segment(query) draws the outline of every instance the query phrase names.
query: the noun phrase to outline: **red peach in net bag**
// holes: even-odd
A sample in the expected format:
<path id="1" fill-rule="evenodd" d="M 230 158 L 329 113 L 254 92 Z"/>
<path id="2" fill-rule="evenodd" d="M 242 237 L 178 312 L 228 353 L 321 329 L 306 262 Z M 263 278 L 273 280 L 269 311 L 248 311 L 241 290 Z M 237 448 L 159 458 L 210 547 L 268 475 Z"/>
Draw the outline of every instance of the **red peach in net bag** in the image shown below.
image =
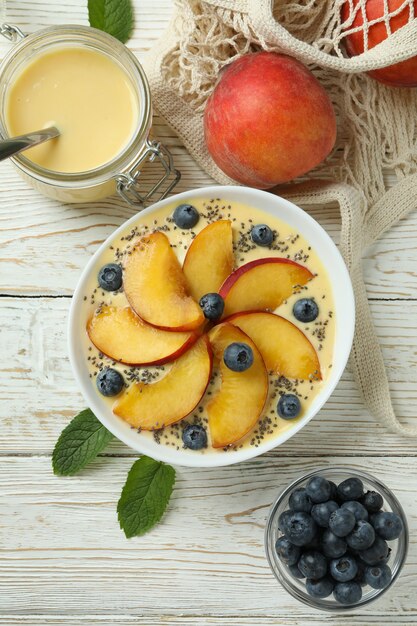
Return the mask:
<path id="1" fill-rule="evenodd" d="M 206 145 L 213 159 L 222 171 L 237 182 L 257 188 L 269 188 L 292 179 L 309 171 L 325 159 L 334 146 L 336 135 L 336 120 L 332 104 L 326 92 L 315 77 L 302 63 L 288 56 L 271 52 L 259 52 L 240 57 L 224 69 L 212 94 L 207 102 L 204 115 L 204 126 Z"/>
<path id="2" fill-rule="evenodd" d="M 379 69 L 370 71 L 369 75 L 375 79 L 390 86 L 401 87 L 417 87 L 417 55 L 407 60 Z M 353 57 L 364 52 L 365 43 L 364 32 L 362 28 L 364 21 L 364 16 L 361 8 L 357 8 L 361 0 L 353 0 L 353 7 L 357 12 L 348 30 L 360 27 L 358 31 L 347 35 L 345 40 L 348 53 Z M 368 49 L 375 47 L 389 36 L 385 20 L 368 25 Z M 367 0 L 365 4 L 366 22 L 372 22 L 383 17 L 385 12 L 384 0 Z M 390 32 L 393 33 L 408 23 L 410 15 L 410 5 L 406 5 L 399 13 L 389 18 Z M 387 4 L 390 15 L 404 4 L 404 0 L 388 0 Z M 342 20 L 345 24 L 351 14 L 350 5 L 348 1 L 342 7 Z M 413 0 L 414 14 L 417 18 L 417 0 Z"/>

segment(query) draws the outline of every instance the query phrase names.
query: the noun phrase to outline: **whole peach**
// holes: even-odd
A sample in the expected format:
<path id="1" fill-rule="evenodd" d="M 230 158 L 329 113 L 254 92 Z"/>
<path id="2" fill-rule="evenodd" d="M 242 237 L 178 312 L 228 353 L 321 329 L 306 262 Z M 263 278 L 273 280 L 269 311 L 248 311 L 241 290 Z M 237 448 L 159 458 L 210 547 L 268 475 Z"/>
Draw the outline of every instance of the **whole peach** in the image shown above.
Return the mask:
<path id="1" fill-rule="evenodd" d="M 417 55 L 407 60 L 382 68 L 370 71 L 369 75 L 373 78 L 388 85 L 396 87 L 417 87 Z M 368 26 L 368 49 L 373 48 L 388 37 L 385 21 L 381 21 Z M 360 55 L 364 50 L 364 32 L 359 30 L 346 36 L 345 40 L 348 53 L 352 56 Z M 367 0 L 365 6 L 367 21 L 372 21 L 382 17 L 385 11 L 384 0 Z M 390 18 L 390 29 L 392 34 L 409 22 L 410 6 L 406 5 L 397 15 Z M 349 29 L 363 26 L 364 21 L 361 8 L 359 8 Z M 404 4 L 404 0 L 388 0 L 388 8 L 390 12 L 394 12 Z M 345 22 L 351 15 L 349 0 L 342 5 L 342 21 Z M 361 0 L 353 0 L 353 10 L 357 8 Z M 414 15 L 417 16 L 417 0 L 414 0 Z"/>
<path id="2" fill-rule="evenodd" d="M 219 168 L 231 178 L 243 184 L 259 188 L 269 188 L 304 174 L 320 163 L 332 151 L 336 136 L 336 120 L 332 104 L 325 90 L 311 72 L 299 61 L 288 56 L 271 52 L 258 52 L 240 57 L 224 69 L 212 94 L 207 102 L 204 115 L 204 127 L 206 144 L 209 152 Z"/>

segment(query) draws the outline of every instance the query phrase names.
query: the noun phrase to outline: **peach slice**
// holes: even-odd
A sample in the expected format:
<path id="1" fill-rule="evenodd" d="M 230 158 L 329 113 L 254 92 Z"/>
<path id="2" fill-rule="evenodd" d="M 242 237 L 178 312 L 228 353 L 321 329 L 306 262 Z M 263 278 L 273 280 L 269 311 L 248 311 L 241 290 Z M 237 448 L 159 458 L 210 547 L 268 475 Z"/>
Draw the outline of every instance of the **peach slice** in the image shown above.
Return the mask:
<path id="1" fill-rule="evenodd" d="M 215 356 L 219 363 L 222 380 L 220 389 L 215 396 L 207 405 L 207 411 L 213 448 L 222 448 L 237 442 L 253 428 L 261 415 L 268 393 L 268 375 L 260 353 L 252 340 L 238 328 L 230 324 L 224 323 L 213 328 L 208 335 Z M 252 366 L 244 372 L 235 372 L 231 370 L 224 364 L 223 357 L 224 349 L 233 342 L 244 342 L 253 349 L 254 359 Z"/>
<path id="2" fill-rule="evenodd" d="M 123 280 L 125 294 L 133 310 L 144 320 L 150 324 L 162 329 L 183 331 L 197 329 L 204 321 L 204 316 L 198 304 L 188 295 L 186 281 L 179 262 L 166 235 L 160 232 L 155 233 L 142 237 L 128 258 L 124 271 Z"/>
<path id="3" fill-rule="evenodd" d="M 183 271 L 187 280 L 190 294 L 198 301 L 205 294 L 218 291 L 225 280 L 233 270 L 234 262 L 232 231 L 232 225 L 230 220 L 219 220 L 208 225 L 196 236 L 187 252 L 183 265 Z"/>
<path id="4" fill-rule="evenodd" d="M 275 257 L 269 257 L 248 262 L 234 271 L 223 284 L 219 292 L 225 301 L 224 317 L 241 311 L 268 310 L 274 310 L 300 286 L 304 285 L 315 276 L 308 269 L 295 262 L 288 259 Z"/>
<path id="5" fill-rule="evenodd" d="M 148 324 L 136 315 L 130 307 L 121 308 L 113 306 L 103 306 L 96 311 L 87 323 L 87 331 L 90 339 L 97 349 L 110 358 L 125 364 L 138 366 L 162 364 L 177 358 L 195 342 L 198 336 L 196 332 L 171 332 L 158 329 Z"/>
<path id="6" fill-rule="evenodd" d="M 321 376 L 319 359 L 313 346 L 304 333 L 291 322 L 275 314 L 267 312 L 250 312 L 248 313 L 238 313 L 230 317 L 226 321 L 238 327 L 253 340 L 260 352 L 268 371 L 290 378 L 306 380 L 311 379 L 320 380 Z"/>
<path id="7" fill-rule="evenodd" d="M 172 367 L 165 376 L 156 382 L 148 384 L 138 382 L 131 385 L 113 405 L 113 412 L 133 426 L 145 430 L 156 430 L 179 421 L 188 415 L 199 403 L 204 394 L 211 376 L 212 364 L 212 355 L 207 336 L 201 336 L 192 347 L 173 363 Z"/>

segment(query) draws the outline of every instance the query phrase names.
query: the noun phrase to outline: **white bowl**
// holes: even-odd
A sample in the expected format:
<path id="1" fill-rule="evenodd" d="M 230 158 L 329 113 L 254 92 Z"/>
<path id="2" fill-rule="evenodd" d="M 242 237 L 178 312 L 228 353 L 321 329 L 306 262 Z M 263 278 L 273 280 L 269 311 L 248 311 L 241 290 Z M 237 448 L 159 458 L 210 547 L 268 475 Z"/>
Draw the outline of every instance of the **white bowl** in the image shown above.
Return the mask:
<path id="1" fill-rule="evenodd" d="M 69 357 L 76 379 L 87 404 L 103 424 L 119 439 L 138 452 L 172 464 L 196 467 L 213 467 L 237 463 L 265 453 L 286 441 L 304 427 L 317 413 L 328 399 L 341 377 L 351 350 L 355 322 L 354 299 L 350 278 L 344 262 L 336 246 L 322 227 L 303 210 L 285 199 L 268 192 L 237 186 L 212 186 L 182 193 L 175 196 L 175 201 L 184 202 L 191 198 L 201 198 L 216 197 L 256 207 L 279 218 L 296 229 L 311 245 L 327 270 L 333 292 L 335 325 L 333 365 L 326 384 L 313 400 L 304 416 L 295 423 L 293 427 L 261 443 L 256 447 L 245 447 L 236 451 L 199 454 L 158 444 L 152 439 L 141 435 L 122 419 L 114 415 L 109 405 L 102 400 L 90 378 L 85 354 L 86 320 L 80 313 L 81 305 L 91 273 L 96 270 L 99 259 L 104 249 L 108 248 L 126 227 L 140 221 L 142 216 L 150 214 L 161 207 L 173 202 L 173 196 L 143 210 L 121 226 L 100 246 L 83 271 L 72 300 L 69 318 Z"/>

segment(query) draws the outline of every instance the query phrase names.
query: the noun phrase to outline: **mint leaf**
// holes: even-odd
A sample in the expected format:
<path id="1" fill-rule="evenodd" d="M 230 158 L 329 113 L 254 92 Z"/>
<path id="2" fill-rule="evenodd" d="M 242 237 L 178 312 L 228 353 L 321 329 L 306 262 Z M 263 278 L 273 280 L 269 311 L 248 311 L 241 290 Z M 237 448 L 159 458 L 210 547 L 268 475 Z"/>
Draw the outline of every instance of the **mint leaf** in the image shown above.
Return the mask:
<path id="1" fill-rule="evenodd" d="M 175 480 L 175 471 L 173 467 L 145 456 L 143 456 L 134 463 L 130 470 L 117 507 L 119 523 L 127 538 L 144 534 L 152 528 L 161 518 L 169 502 Z"/>
<path id="2" fill-rule="evenodd" d="M 113 36 L 124 43 L 128 40 L 133 28 L 133 13 L 131 0 L 88 0 L 88 5 L 89 21 L 91 26 L 101 30 Z"/>
<path id="3" fill-rule="evenodd" d="M 98 420 L 90 409 L 85 409 L 75 416 L 68 426 L 63 430 L 55 446 L 52 457 L 52 463 L 54 474 L 64 476 L 73 475 L 83 468 L 99 454 L 107 445 L 113 437 L 113 436 Z"/>

